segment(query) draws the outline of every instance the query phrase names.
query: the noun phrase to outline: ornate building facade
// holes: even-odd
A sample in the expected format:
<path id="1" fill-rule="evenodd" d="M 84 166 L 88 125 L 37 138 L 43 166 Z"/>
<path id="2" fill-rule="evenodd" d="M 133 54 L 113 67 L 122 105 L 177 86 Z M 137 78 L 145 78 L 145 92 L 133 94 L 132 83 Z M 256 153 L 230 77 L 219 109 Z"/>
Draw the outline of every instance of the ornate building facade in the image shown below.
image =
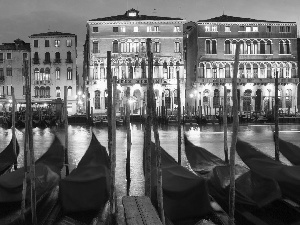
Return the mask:
<path id="1" fill-rule="evenodd" d="M 48 32 L 46 33 L 34 34 L 29 37 L 31 40 L 31 86 L 32 104 L 41 104 L 46 105 L 57 102 L 64 98 L 64 86 L 67 86 L 68 96 L 68 115 L 76 113 L 78 104 L 76 95 L 77 87 L 77 67 L 76 63 L 77 57 L 77 36 L 74 34 L 58 32 Z"/>
<path id="2" fill-rule="evenodd" d="M 279 84 L 279 108 L 284 111 L 297 111 L 297 98 L 299 78 L 298 73 L 297 40 L 297 26 L 295 22 L 284 22 L 259 20 L 222 15 L 222 16 L 204 20 L 200 20 L 195 23 L 186 24 L 184 39 L 186 55 L 187 87 L 186 85 L 186 108 L 193 107 L 202 109 L 202 114 L 213 114 L 218 113 L 220 105 L 223 105 L 224 95 L 224 84 L 227 88 L 228 102 L 231 106 L 233 68 L 236 42 L 241 42 L 240 51 L 238 73 L 238 106 L 241 113 L 250 111 L 261 112 L 266 112 L 271 111 L 275 103 L 275 73 L 278 72 Z"/>
<path id="3" fill-rule="evenodd" d="M 16 39 L 13 43 L 3 43 L 0 47 L 0 111 L 4 110 L 8 111 L 11 105 L 12 97 L 12 93 L 11 88 L 14 87 L 14 91 L 16 100 L 19 106 L 25 102 L 25 80 L 23 74 L 23 61 L 30 59 L 30 43 L 26 43 L 20 39 Z"/>
<path id="4" fill-rule="evenodd" d="M 183 63 L 183 25 L 185 21 L 179 18 L 174 18 L 153 16 L 139 15 L 139 10 L 131 9 L 123 15 L 87 20 L 87 39 L 84 47 L 85 51 L 84 56 L 84 75 L 85 87 L 88 91 L 90 95 L 90 106 L 95 114 L 105 114 L 107 106 L 107 51 L 111 51 L 111 61 L 112 75 L 117 77 L 117 111 L 122 112 L 125 102 L 126 88 L 130 86 L 131 114 L 145 114 L 148 70 L 148 64 L 146 44 L 147 38 L 151 38 L 152 44 L 151 49 L 153 53 L 153 70 L 154 86 L 156 101 L 156 105 L 160 110 L 162 106 L 169 111 L 174 111 L 177 107 L 177 84 L 176 75 L 178 70 L 179 72 L 182 97 L 184 96 L 185 78 Z"/>

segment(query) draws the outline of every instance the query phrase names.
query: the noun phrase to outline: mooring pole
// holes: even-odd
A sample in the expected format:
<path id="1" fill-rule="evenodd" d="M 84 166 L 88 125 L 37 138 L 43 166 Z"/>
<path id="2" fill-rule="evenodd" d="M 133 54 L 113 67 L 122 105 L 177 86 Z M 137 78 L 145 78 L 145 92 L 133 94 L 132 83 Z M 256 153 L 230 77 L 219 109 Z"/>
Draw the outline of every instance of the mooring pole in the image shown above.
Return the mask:
<path id="1" fill-rule="evenodd" d="M 66 172 L 66 176 L 70 175 L 69 174 L 69 170 L 68 155 L 68 118 L 67 103 L 68 105 L 67 100 L 67 96 L 68 92 L 66 91 L 68 91 L 67 86 L 64 86 L 64 113 L 65 111 L 64 116 L 65 116 L 64 120 L 65 136 L 65 160 Z"/>
<path id="2" fill-rule="evenodd" d="M 181 127 L 181 98 L 180 81 L 180 72 L 178 67 L 177 70 L 177 94 L 178 110 L 178 116 L 177 114 L 178 120 L 177 118 L 178 122 L 178 164 L 181 165 L 181 147 L 182 141 L 181 132 L 182 134 Z"/>
<path id="3" fill-rule="evenodd" d="M 279 107 L 278 100 L 278 71 L 276 71 L 275 76 L 275 113 L 274 111 L 275 118 L 275 149 L 275 160 L 278 161 L 279 161 L 279 126 L 278 109 L 278 105 Z"/>

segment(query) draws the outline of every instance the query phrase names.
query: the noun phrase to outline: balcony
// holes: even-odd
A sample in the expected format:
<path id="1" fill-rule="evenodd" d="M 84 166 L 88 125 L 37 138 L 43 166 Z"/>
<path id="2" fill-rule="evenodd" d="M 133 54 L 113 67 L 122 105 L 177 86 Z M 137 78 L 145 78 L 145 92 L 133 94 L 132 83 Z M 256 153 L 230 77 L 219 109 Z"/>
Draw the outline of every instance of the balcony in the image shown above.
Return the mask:
<path id="1" fill-rule="evenodd" d="M 0 99 L 2 99 L 6 98 L 6 95 L 4 94 L 0 94 Z"/>
<path id="2" fill-rule="evenodd" d="M 248 83 L 261 84 L 265 85 L 269 83 L 275 83 L 275 79 L 273 78 L 237 78 L 237 84 L 244 84 Z M 196 82 L 195 83 L 203 84 L 207 84 L 220 85 L 227 83 L 232 83 L 232 78 L 198 78 Z M 278 78 L 278 83 L 283 85 L 291 83 L 293 84 L 297 84 L 299 82 L 299 78 Z"/>
<path id="3" fill-rule="evenodd" d="M 51 80 L 34 80 L 33 83 L 35 85 L 50 85 L 51 84 Z"/>
<path id="4" fill-rule="evenodd" d="M 40 64 L 39 59 L 40 58 L 32 58 L 33 65 L 34 64 Z"/>
<path id="5" fill-rule="evenodd" d="M 69 63 L 73 63 L 73 60 L 71 59 L 66 59 L 66 61 L 64 62 Z"/>
<path id="6" fill-rule="evenodd" d="M 0 63 L 4 63 L 4 59 L 0 59 Z"/>
<path id="7" fill-rule="evenodd" d="M 61 63 L 61 59 L 59 58 L 54 59 L 54 62 L 52 63 L 57 64 Z"/>
<path id="8" fill-rule="evenodd" d="M 48 60 L 44 60 L 43 63 L 46 64 L 51 64 L 51 63 L 50 59 L 46 59 Z"/>

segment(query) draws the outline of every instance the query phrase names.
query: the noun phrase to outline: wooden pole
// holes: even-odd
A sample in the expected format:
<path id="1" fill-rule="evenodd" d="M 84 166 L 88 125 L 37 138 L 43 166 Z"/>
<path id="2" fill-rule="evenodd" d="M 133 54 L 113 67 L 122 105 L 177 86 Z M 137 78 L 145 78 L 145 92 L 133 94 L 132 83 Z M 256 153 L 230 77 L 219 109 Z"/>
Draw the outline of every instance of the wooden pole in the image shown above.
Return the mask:
<path id="1" fill-rule="evenodd" d="M 145 196 L 147 196 L 151 199 L 151 124 L 152 120 L 151 103 L 151 96 L 149 78 L 151 76 L 153 68 L 153 56 L 151 53 L 151 39 L 147 37 L 147 46 L 148 66 L 148 74 L 147 95 L 147 115 L 145 129 L 145 160 L 146 158 L 145 167 Z"/>
<path id="2" fill-rule="evenodd" d="M 69 174 L 69 170 L 68 155 L 68 118 L 67 103 L 68 105 L 67 100 L 67 92 L 68 94 L 67 86 L 64 86 L 64 113 L 65 111 L 64 115 L 65 119 L 64 117 L 65 136 L 65 160 L 66 172 L 66 176 L 70 175 Z"/>
<path id="3" fill-rule="evenodd" d="M 129 196 L 130 186 L 131 181 L 130 174 L 130 161 L 131 145 L 132 145 L 131 141 L 131 137 L 130 120 L 130 87 L 127 87 L 126 94 L 126 118 L 127 142 L 127 152 L 126 167 L 126 171 L 127 189 L 127 196 Z"/>
<path id="4" fill-rule="evenodd" d="M 111 52 L 109 51 L 107 51 L 107 87 L 108 101 L 107 110 L 108 128 L 108 147 L 109 153 L 111 156 L 112 140 L 112 128 L 111 126 L 112 122 L 111 118 L 112 114 L 112 81 L 111 64 Z"/>
<path id="5" fill-rule="evenodd" d="M 239 60 L 240 43 L 238 42 L 237 41 L 236 47 L 235 58 L 233 76 L 232 82 L 233 96 L 233 130 L 231 146 L 230 153 L 230 183 L 229 204 L 229 225 L 234 225 L 235 223 L 234 219 L 235 203 L 235 156 L 237 139 L 239 122 L 238 117 L 238 112 L 237 85 L 237 76 Z"/>
<path id="6" fill-rule="evenodd" d="M 278 103 L 278 71 L 276 71 L 275 80 L 275 113 L 274 111 L 275 119 L 275 160 L 278 161 L 279 161 L 279 127 L 278 108 L 279 104 Z"/>
<path id="7" fill-rule="evenodd" d="M 11 87 L 12 97 L 12 133 L 13 147 L 13 151 L 16 156 L 17 156 L 16 147 L 16 131 L 15 126 L 16 120 L 15 116 L 16 108 L 16 101 L 14 91 L 14 87 Z M 14 162 L 14 170 L 17 170 L 17 162 L 18 161 Z"/>
<path id="8" fill-rule="evenodd" d="M 177 74 L 177 92 L 178 108 L 178 139 L 178 164 L 181 165 L 181 146 L 182 142 L 181 133 L 181 98 L 180 81 L 179 73 L 179 69 L 178 67 Z"/>
<path id="9" fill-rule="evenodd" d="M 26 102 L 26 107 L 25 120 L 25 124 L 24 151 L 24 172 L 23 187 L 22 194 L 21 213 L 23 222 L 25 223 L 25 209 L 26 197 L 27 187 L 28 167 L 28 158 L 29 147 L 28 140 L 29 120 L 29 114 L 30 114 L 28 110 L 29 106 L 29 102 L 28 98 L 30 94 L 28 89 L 29 83 L 28 66 L 28 62 L 27 60 L 23 62 L 24 71 L 25 83 L 25 88 L 26 94 L 25 92 Z"/>
<path id="10" fill-rule="evenodd" d="M 228 165 L 229 162 L 228 157 L 228 151 L 227 134 L 227 88 L 224 84 L 224 98 L 223 115 L 224 132 L 224 149 L 225 161 Z"/>

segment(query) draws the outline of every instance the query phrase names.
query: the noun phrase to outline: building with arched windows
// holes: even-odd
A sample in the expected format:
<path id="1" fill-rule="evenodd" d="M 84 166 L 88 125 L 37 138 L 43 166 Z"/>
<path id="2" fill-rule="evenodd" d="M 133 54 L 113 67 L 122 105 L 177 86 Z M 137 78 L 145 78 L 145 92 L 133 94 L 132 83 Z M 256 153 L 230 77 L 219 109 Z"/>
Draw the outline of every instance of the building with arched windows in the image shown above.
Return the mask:
<path id="1" fill-rule="evenodd" d="M 61 102 L 64 97 L 64 86 L 67 86 L 68 110 L 69 115 L 76 113 L 78 103 L 76 94 L 78 85 L 77 80 L 77 68 L 76 64 L 77 52 L 77 36 L 74 34 L 58 32 L 48 32 L 46 33 L 34 34 L 29 37 L 31 40 L 31 83 L 32 103 L 38 105 L 36 104 L 48 105 L 57 101 Z"/>
<path id="2" fill-rule="evenodd" d="M 278 71 L 279 85 L 279 107 L 284 111 L 298 111 L 297 98 L 299 78 L 298 71 L 297 42 L 297 26 L 295 22 L 284 22 L 259 20 L 222 15 L 222 16 L 196 22 L 192 22 L 185 25 L 184 41 L 185 45 L 185 66 L 187 75 L 186 90 L 186 108 L 192 110 L 195 108 L 201 110 L 202 115 L 218 113 L 219 109 L 223 104 L 224 98 L 224 84 L 227 88 L 228 104 L 232 105 L 231 94 L 232 96 L 232 86 L 233 68 L 236 43 L 240 41 L 240 52 L 237 79 L 238 106 L 240 112 L 267 112 L 272 110 L 275 103 L 275 75 Z"/>
<path id="3" fill-rule="evenodd" d="M 112 75 L 117 77 L 117 112 L 121 112 L 126 102 L 125 95 L 127 87 L 130 87 L 131 109 L 131 114 L 144 114 L 146 107 L 147 77 L 148 79 L 148 60 L 146 52 L 146 42 L 147 38 L 152 38 L 151 50 L 153 53 L 153 74 L 156 103 L 159 113 L 162 107 L 168 111 L 174 111 L 177 107 L 177 70 L 179 73 L 182 96 L 184 96 L 185 78 L 183 63 L 183 50 L 182 46 L 183 34 L 183 26 L 185 20 L 178 18 L 161 17 L 155 16 L 140 15 L 138 10 L 130 9 L 123 15 L 87 20 L 87 38 L 85 43 L 84 64 L 84 75 L 85 87 L 88 91 L 90 95 L 90 104 L 95 114 L 105 114 L 107 107 L 107 51 L 111 51 L 111 63 Z"/>

